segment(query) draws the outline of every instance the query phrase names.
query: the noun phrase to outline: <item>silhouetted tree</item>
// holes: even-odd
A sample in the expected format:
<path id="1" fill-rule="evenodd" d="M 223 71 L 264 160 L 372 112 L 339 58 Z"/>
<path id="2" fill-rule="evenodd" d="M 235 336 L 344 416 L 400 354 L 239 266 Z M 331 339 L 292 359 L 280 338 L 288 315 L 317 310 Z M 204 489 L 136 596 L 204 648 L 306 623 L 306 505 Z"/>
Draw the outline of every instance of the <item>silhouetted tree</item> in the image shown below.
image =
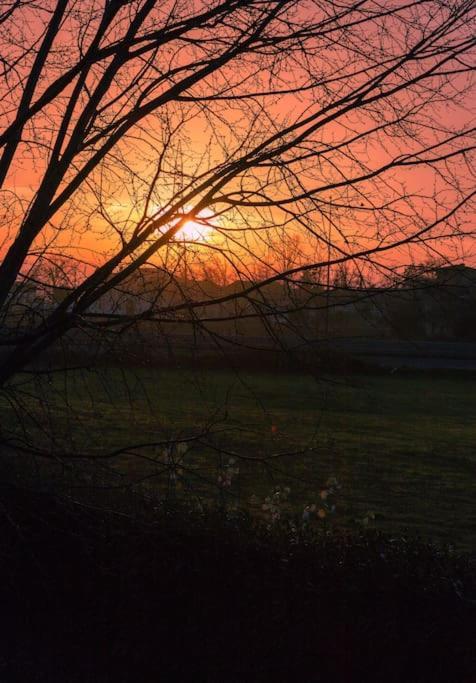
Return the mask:
<path id="1" fill-rule="evenodd" d="M 473 0 L 397 0 L 383 3 L 372 0 L 229 0 L 162 2 L 155 0 L 46 0 L 42 3 L 18 0 L 3 2 L 0 9 L 1 85 L 0 179 L 3 229 L 0 293 L 3 326 L 0 380 L 9 401 L 16 402 L 27 370 L 73 335 L 97 344 L 94 330 L 126 331 L 139 320 L 155 326 L 161 335 L 193 323 L 219 341 L 218 324 L 244 317 L 261 320 L 266 330 L 275 335 L 277 310 L 279 331 L 294 325 L 287 312 L 315 303 L 316 279 L 326 287 L 330 270 L 352 262 L 352 272 L 377 277 L 389 276 L 411 254 L 444 251 L 455 238 L 465 245 L 474 190 L 470 169 L 475 136 L 465 109 L 474 74 L 475 12 Z M 222 264 L 230 285 L 227 291 L 184 286 L 212 256 Z M 27 285 L 34 287 L 41 304 L 27 323 L 10 314 L 15 306 L 34 304 L 23 296 Z M 288 295 L 283 297 L 276 283 L 285 283 Z M 27 446 L 26 430 L 15 442 Z M 18 417 L 25 408 L 15 402 Z"/>

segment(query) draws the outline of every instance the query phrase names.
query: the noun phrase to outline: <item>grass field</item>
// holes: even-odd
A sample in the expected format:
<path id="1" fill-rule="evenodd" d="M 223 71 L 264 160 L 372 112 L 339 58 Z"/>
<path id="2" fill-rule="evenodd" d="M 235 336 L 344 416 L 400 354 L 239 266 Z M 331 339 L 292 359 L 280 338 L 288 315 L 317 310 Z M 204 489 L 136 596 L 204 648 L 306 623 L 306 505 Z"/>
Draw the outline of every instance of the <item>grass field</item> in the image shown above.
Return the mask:
<path id="1" fill-rule="evenodd" d="M 126 482 L 146 480 L 142 485 L 163 495 L 215 497 L 249 507 L 251 495 L 257 496 L 250 505 L 259 515 L 264 498 L 279 484 L 291 488 L 285 510 L 301 514 L 305 504 L 320 503 L 319 494 L 330 476 L 340 481 L 335 513 L 323 522 L 347 526 L 359 523 L 374 512 L 376 527 L 395 533 L 407 532 L 465 549 L 476 547 L 476 379 L 458 376 L 386 375 L 315 378 L 304 375 L 206 371 L 150 369 L 120 370 L 108 367 L 94 372 L 80 371 L 52 379 L 46 376 L 32 384 L 27 376 L 18 380 L 25 383 L 15 391 L 15 405 L 4 402 L 3 421 L 13 433 L 70 453 L 92 452 L 100 455 L 124 446 L 204 435 L 179 453 L 170 453 L 166 464 L 163 448 L 146 447 L 122 455 L 118 460 L 102 461 L 115 468 Z M 237 453 L 239 470 L 224 494 L 217 482 L 233 453 Z M 170 459 L 176 462 L 176 480 L 170 477 Z M 54 445 L 45 437 L 54 433 Z"/>

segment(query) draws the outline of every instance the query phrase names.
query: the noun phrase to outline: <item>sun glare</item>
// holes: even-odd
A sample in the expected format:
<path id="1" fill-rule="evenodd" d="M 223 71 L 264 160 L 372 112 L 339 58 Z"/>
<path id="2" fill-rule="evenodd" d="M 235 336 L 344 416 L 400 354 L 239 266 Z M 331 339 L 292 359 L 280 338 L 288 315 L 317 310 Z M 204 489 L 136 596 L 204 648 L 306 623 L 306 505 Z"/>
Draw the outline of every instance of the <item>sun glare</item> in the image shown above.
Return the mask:
<path id="1" fill-rule="evenodd" d="M 209 209 L 205 209 L 199 213 L 195 219 L 186 221 L 182 227 L 175 233 L 174 240 L 179 241 L 194 242 L 203 243 L 209 241 L 213 232 L 214 224 L 209 220 L 215 215 L 214 212 Z M 156 230 L 156 236 L 160 236 L 161 232 Z"/>
<path id="2" fill-rule="evenodd" d="M 205 209 L 199 214 L 195 220 L 188 221 L 179 229 L 175 235 L 175 240 L 181 240 L 197 242 L 205 242 L 210 238 L 213 228 L 212 224 L 208 220 L 214 215 L 212 211 Z"/>

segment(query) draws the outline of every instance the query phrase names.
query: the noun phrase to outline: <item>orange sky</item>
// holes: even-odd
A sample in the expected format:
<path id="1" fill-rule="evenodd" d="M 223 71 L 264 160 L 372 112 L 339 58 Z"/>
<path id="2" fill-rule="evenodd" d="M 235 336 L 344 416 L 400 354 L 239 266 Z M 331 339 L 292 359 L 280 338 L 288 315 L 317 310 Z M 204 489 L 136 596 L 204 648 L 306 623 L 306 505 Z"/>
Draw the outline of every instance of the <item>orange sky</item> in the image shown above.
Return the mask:
<path id="1" fill-rule="evenodd" d="M 185 182 L 192 181 L 209 166 L 224 161 L 227 155 L 238 157 L 247 145 L 258 144 L 264 135 L 280 130 L 322 104 L 319 98 L 327 95 L 319 89 L 296 95 L 263 98 L 238 106 L 227 102 L 210 104 L 205 114 L 197 104 L 172 105 L 158 115 L 149 116 L 141 128 L 119 146 L 120 155 L 95 171 L 77 194 L 53 219 L 36 243 L 39 250 L 51 243 L 50 249 L 98 263 L 119 244 L 118 229 L 126 236 L 133 230 L 144 207 L 145 197 L 161 151 L 166 127 L 178 125 L 182 117 L 189 118 L 172 138 L 148 214 L 163 208 Z M 465 165 L 454 159 L 434 171 L 426 165 L 388 171 L 378 185 L 370 181 L 359 185 L 331 189 L 318 195 L 320 203 L 305 201 L 281 207 L 227 207 L 228 198 L 212 205 L 212 210 L 225 213 L 215 220 L 219 235 L 208 233 L 199 250 L 215 257 L 219 247 L 243 274 L 255 258 L 270 262 L 276 267 L 292 266 L 330 254 L 358 251 L 387 240 L 398 241 L 405 231 L 415 230 L 445 212 L 457 198 L 457 189 L 450 177 L 453 171 L 462 191 L 470 190 L 471 180 L 465 173 Z M 418 132 L 420 140 L 412 140 L 411 124 L 406 134 L 389 136 L 381 131 L 336 152 L 338 145 L 391 116 L 393 110 L 384 107 L 377 118 L 372 110 L 344 114 L 311 136 L 306 144 L 314 150 L 322 148 L 320 159 L 296 164 L 296 178 L 288 174 L 285 182 L 278 178 L 279 168 L 273 169 L 272 183 L 255 193 L 270 171 L 264 168 L 233 181 L 222 192 L 233 193 L 232 200 L 253 190 L 252 200 L 257 202 L 264 193 L 269 201 L 278 201 L 306 187 L 342 181 L 383 165 L 390 159 L 417 148 L 424 142 L 431 145 L 440 133 L 429 128 Z M 43 147 L 28 143 L 22 146 L 8 177 L 3 195 L 8 233 L 3 242 L 3 251 L 9 246 L 22 212 L 22 205 L 33 196 L 44 172 L 46 156 Z M 411 253 L 405 248 L 385 257 L 388 263 L 427 258 L 430 253 L 471 261 L 472 240 L 454 241 L 441 235 L 436 242 L 412 247 Z M 469 122 L 471 99 L 463 104 L 453 100 L 434 104 L 427 113 L 442 127 L 461 128 Z M 305 65 L 293 59 L 281 66 L 279 88 L 294 87 L 305 78 Z M 253 68 L 243 62 L 233 66 L 219 75 L 213 87 L 223 86 L 227 78 L 238 79 L 239 69 Z M 328 48 L 331 59 L 342 60 L 341 70 L 352 69 L 353 65 L 346 62 L 346 46 Z M 265 73 L 258 73 L 252 86 L 259 90 L 265 82 Z M 455 96 L 466 77 L 454 77 Z M 408 97 L 402 96 L 397 103 L 401 108 L 412 104 Z M 46 138 L 49 134 L 44 119 L 37 122 Z M 259 118 L 253 119 L 261 103 L 266 105 Z M 330 236 L 334 247 L 329 251 L 324 241 Z M 470 230 L 471 213 L 461 229 Z M 32 37 L 35 31 L 34 21 L 28 29 Z M 342 86 L 333 86 L 335 98 Z M 333 65 L 323 63 L 325 69 L 332 71 Z M 411 200 L 404 197 L 405 192 L 415 196 Z M 200 86 L 194 93 L 198 95 L 205 86 Z M 187 58 L 184 52 L 177 63 Z M 305 11 L 313 11 L 311 2 Z M 60 122 L 53 119 L 53 129 Z"/>

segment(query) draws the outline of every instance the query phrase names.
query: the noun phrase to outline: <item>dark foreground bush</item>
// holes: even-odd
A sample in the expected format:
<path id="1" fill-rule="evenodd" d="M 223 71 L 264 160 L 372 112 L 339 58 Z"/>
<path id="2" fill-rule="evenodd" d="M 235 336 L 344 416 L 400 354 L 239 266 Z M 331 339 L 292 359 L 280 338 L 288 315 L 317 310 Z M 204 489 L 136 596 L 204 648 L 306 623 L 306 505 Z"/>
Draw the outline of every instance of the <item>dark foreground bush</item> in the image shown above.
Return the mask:
<path id="1" fill-rule="evenodd" d="M 368 533 L 353 536 L 271 533 L 253 528 L 247 519 L 230 524 L 215 516 L 177 515 L 148 524 L 9 489 L 1 497 L 1 622 L 0 679 L 3 683 L 22 682 L 73 683 L 202 681 L 208 683 L 271 681 L 347 681 L 474 683 L 475 594 L 471 561 L 424 545 Z"/>

